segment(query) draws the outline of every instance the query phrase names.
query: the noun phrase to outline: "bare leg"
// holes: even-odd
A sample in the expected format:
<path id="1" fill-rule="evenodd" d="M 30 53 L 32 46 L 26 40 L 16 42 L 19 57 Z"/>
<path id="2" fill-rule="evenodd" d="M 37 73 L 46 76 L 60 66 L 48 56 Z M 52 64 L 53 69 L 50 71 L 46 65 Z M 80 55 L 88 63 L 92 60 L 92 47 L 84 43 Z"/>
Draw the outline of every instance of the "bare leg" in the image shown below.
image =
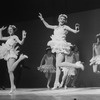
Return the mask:
<path id="1" fill-rule="evenodd" d="M 47 73 L 46 71 L 45 76 L 48 80 L 48 72 Z"/>
<path id="2" fill-rule="evenodd" d="M 71 84 L 72 87 L 75 87 L 75 83 L 78 76 L 79 70 L 80 69 L 76 69 L 76 74 L 77 75 L 73 76 L 73 80 Z"/>
<path id="3" fill-rule="evenodd" d="M 54 87 L 51 89 L 57 89 L 55 88 L 59 87 L 59 83 L 60 85 L 59 80 L 59 79 L 61 72 L 60 67 L 59 69 L 59 64 L 63 61 L 64 57 L 64 54 L 58 53 L 60 54 L 56 54 L 56 74 L 55 78 Z"/>
<path id="4" fill-rule="evenodd" d="M 63 71 L 63 74 L 61 83 L 59 87 L 61 88 L 61 86 L 62 88 L 65 81 L 68 74 L 68 69 L 65 70 L 67 71 Z"/>
<path id="5" fill-rule="evenodd" d="M 77 76 L 71 76 L 72 80 L 71 87 L 75 87 L 75 83 Z"/>
<path id="6" fill-rule="evenodd" d="M 52 73 L 49 73 L 47 85 L 47 88 L 50 88 L 50 86 L 49 86 L 51 81 L 52 75 Z"/>
<path id="7" fill-rule="evenodd" d="M 81 68 L 83 70 L 84 70 L 84 66 L 80 63 L 82 62 L 79 62 L 79 61 L 75 63 L 71 63 L 66 61 L 67 62 L 63 62 L 59 64 L 59 67 L 68 67 Z"/>
<path id="8" fill-rule="evenodd" d="M 64 88 L 66 89 L 70 80 L 70 77 L 72 76 L 68 75 L 67 76 L 67 77 Z"/>
<path id="9" fill-rule="evenodd" d="M 21 60 L 25 59 L 26 58 L 28 57 L 24 55 L 20 55 L 19 59 L 18 59 L 16 62 L 14 58 L 10 58 L 7 62 L 8 69 L 10 81 L 11 85 L 11 89 L 10 93 L 13 93 L 13 90 L 14 92 L 16 88 L 14 84 L 14 76 L 13 72 Z"/>
<path id="10" fill-rule="evenodd" d="M 93 65 L 93 72 L 96 73 L 97 71 L 97 66 L 99 65 Z"/>

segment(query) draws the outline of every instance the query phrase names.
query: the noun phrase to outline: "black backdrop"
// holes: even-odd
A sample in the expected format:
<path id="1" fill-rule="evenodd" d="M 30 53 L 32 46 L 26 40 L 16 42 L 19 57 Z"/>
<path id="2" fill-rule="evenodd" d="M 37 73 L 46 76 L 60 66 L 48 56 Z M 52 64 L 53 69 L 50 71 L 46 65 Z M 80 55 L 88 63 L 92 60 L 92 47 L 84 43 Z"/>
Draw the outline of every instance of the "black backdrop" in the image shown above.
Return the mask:
<path id="1" fill-rule="evenodd" d="M 18 35 L 21 39 L 21 32 L 22 30 L 26 30 L 27 34 L 27 37 L 24 44 L 21 47 L 21 51 L 25 54 L 29 56 L 29 58 L 28 59 L 24 61 L 24 65 L 29 67 L 31 70 L 24 68 L 22 68 L 21 80 L 20 81 L 19 87 L 24 88 L 34 88 L 45 87 L 46 85 L 46 80 L 43 73 L 37 71 L 37 67 L 39 66 L 41 59 L 43 56 L 45 52 L 45 49 L 47 45 L 47 43 L 50 39 L 50 35 L 52 35 L 53 31 L 54 30 L 47 29 L 43 24 L 38 18 L 38 16 L 37 15 L 37 19 L 35 19 L 27 21 L 17 23 L 13 23 L 18 29 L 16 33 L 16 35 Z M 91 59 L 92 55 L 92 45 L 94 41 L 95 43 L 95 35 L 100 32 L 100 9 L 95 9 L 97 10 L 92 10 L 83 12 L 68 14 L 68 24 L 71 28 L 75 28 L 75 23 L 79 23 L 80 25 L 80 31 L 78 34 L 74 34 L 69 32 L 66 39 L 73 44 L 75 44 L 78 46 L 80 54 L 80 58 L 83 63 L 84 61 L 85 70 L 83 71 L 80 70 L 80 72 L 77 81 L 77 85 L 80 87 L 93 87 L 100 86 L 100 75 L 92 72 L 92 68 L 93 67 L 89 66 L 89 60 Z M 51 17 L 45 18 L 45 19 L 48 23 L 53 25 L 57 24 L 57 16 L 53 16 Z M 7 87 L 9 87 L 9 78 L 7 72 L 6 73 L 5 78 L 3 76 L 4 73 L 0 75 L 0 76 L 5 79 L 5 85 Z M 6 65 L 1 63 L 1 67 L 6 66 Z M 3 34 L 4 36 L 6 33 L 6 31 L 4 31 Z M 52 82 L 52 84 L 54 80 L 54 76 Z M 6 63 L 5 60 L 4 63 Z M 19 73 L 20 72 L 16 73 L 19 74 Z M 67 15 L 67 12 L 66 13 Z"/>

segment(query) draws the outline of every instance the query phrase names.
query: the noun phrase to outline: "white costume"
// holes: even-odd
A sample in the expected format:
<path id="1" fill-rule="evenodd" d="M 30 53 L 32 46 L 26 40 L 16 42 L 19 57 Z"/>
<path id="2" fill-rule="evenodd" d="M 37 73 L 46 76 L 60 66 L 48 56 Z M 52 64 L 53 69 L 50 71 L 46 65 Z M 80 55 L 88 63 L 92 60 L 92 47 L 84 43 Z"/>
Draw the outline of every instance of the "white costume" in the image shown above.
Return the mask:
<path id="1" fill-rule="evenodd" d="M 55 68 L 53 62 L 53 58 L 54 60 L 53 56 L 49 56 L 51 57 L 45 55 L 45 64 L 40 66 L 39 68 L 38 66 L 38 70 L 40 70 L 40 71 L 45 73 L 46 72 L 55 73 Z"/>
<path id="2" fill-rule="evenodd" d="M 13 58 L 17 59 L 17 55 L 14 50 L 14 48 L 17 42 L 14 38 L 14 36 L 13 36 L 9 37 L 9 39 L 5 42 L 7 43 L 3 43 L 0 47 L 0 59 L 3 59 L 8 60 L 9 58 Z"/>
<path id="3" fill-rule="evenodd" d="M 70 52 L 70 46 L 72 46 L 71 43 L 67 42 L 66 41 L 66 34 L 68 34 L 68 31 L 63 27 L 65 26 L 62 26 L 58 27 L 54 29 L 54 33 L 51 37 L 52 40 L 51 40 L 46 44 L 52 48 L 52 53 L 56 53 L 54 52 L 58 53 L 62 53 L 69 54 Z"/>
<path id="4" fill-rule="evenodd" d="M 73 67 L 61 67 L 62 71 L 65 73 L 67 73 L 67 75 L 71 75 L 69 76 L 74 75 L 76 74 L 76 69 Z M 72 56 L 67 56 L 67 61 L 71 63 L 75 63 L 74 58 L 74 54 L 70 55 Z"/>
<path id="5" fill-rule="evenodd" d="M 91 58 L 90 63 L 90 65 L 94 64 L 98 64 L 96 65 L 100 64 L 100 44 L 97 45 L 96 43 L 94 47 L 94 52 L 96 55 L 95 56 Z"/>

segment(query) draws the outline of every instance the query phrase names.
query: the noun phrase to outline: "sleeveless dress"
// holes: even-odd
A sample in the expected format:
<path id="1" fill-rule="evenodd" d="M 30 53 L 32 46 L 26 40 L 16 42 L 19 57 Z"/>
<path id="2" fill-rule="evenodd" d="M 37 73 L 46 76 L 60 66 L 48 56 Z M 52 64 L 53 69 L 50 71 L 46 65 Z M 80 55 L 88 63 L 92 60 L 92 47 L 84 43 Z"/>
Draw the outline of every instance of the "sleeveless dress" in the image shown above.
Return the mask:
<path id="1" fill-rule="evenodd" d="M 99 45 L 95 45 L 95 49 L 94 47 L 96 55 L 97 56 L 92 57 L 90 61 L 90 65 L 93 64 L 100 64 L 100 43 Z"/>
<path id="2" fill-rule="evenodd" d="M 2 43 L 2 45 L 0 47 L 0 59 L 8 60 L 9 58 L 13 58 L 17 59 L 17 55 L 14 51 L 14 46 L 15 46 L 17 42 L 14 40 L 14 36 L 13 36 L 9 37 L 9 39 L 5 42 L 7 43 Z"/>
<path id="3" fill-rule="evenodd" d="M 66 34 L 68 34 L 68 31 L 63 27 L 65 26 L 60 26 L 62 27 L 58 27 L 54 29 L 54 33 L 50 38 L 52 39 L 46 44 L 51 47 L 52 51 L 52 53 L 62 53 L 69 54 L 70 52 L 70 46 L 72 46 L 72 44 L 66 41 Z"/>
<path id="4" fill-rule="evenodd" d="M 45 64 L 39 67 L 38 66 L 38 70 L 40 70 L 42 72 L 47 73 L 45 72 L 55 73 L 55 68 L 53 64 L 53 56 L 48 57 L 50 56 L 46 56 L 45 63 Z"/>

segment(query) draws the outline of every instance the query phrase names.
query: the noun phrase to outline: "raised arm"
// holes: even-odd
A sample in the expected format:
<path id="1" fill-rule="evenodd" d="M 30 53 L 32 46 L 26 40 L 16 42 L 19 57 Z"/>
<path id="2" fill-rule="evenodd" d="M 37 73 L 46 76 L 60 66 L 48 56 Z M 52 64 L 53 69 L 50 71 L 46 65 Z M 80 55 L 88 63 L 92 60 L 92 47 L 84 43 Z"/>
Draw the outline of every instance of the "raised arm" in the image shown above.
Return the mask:
<path id="1" fill-rule="evenodd" d="M 6 40 L 10 37 L 3 37 L 2 35 L 2 31 L 6 29 L 6 27 L 2 26 L 4 27 L 0 28 L 0 40 Z"/>
<path id="2" fill-rule="evenodd" d="M 39 16 L 38 16 L 46 27 L 52 29 L 56 28 L 57 27 L 53 25 L 49 25 L 44 19 L 41 13 L 39 13 Z"/>
<path id="3" fill-rule="evenodd" d="M 73 29 L 68 26 L 66 26 L 66 29 L 71 32 L 76 33 L 80 32 L 78 31 L 80 30 Z"/>
<path id="4" fill-rule="evenodd" d="M 26 33 L 24 29 L 22 32 L 22 40 L 20 40 L 16 35 L 15 37 L 17 42 L 21 45 L 23 44 L 26 37 Z"/>

